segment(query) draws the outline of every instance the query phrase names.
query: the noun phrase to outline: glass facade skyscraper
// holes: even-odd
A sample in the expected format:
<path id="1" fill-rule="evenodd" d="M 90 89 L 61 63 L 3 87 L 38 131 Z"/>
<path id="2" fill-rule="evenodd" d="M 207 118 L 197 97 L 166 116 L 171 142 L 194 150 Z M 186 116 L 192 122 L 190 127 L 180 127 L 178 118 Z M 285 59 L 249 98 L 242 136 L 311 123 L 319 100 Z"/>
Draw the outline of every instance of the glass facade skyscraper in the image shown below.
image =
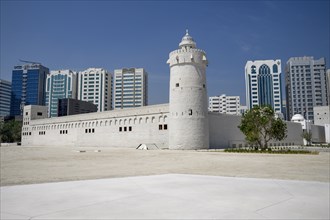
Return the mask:
<path id="1" fill-rule="evenodd" d="M 49 75 L 47 76 L 46 89 L 46 104 L 48 107 L 48 117 L 57 117 L 58 113 L 58 101 L 59 99 L 68 98 L 72 98 L 76 99 L 77 97 L 77 74 L 74 72 L 70 70 L 58 70 L 56 71 L 51 71 Z"/>
<path id="2" fill-rule="evenodd" d="M 126 68 L 120 69 L 115 70 L 114 77 L 114 109 L 121 109 L 135 107 L 139 107 L 148 105 L 148 75 L 146 71 L 142 68 Z"/>
<path id="3" fill-rule="evenodd" d="M 8 116 L 10 113 L 10 109 L 11 91 L 11 82 L 5 80 L 1 80 L 0 78 L 0 116 Z"/>
<path id="4" fill-rule="evenodd" d="M 46 77 L 49 72 L 49 68 L 45 67 L 38 63 L 28 63 L 30 64 L 19 65 L 15 66 L 12 72 L 12 89 L 11 100 L 10 115 L 13 116 L 18 115 L 22 115 L 24 105 L 45 105 L 45 87 Z"/>
<path id="5" fill-rule="evenodd" d="M 257 61 L 249 61 L 246 63 L 245 70 L 246 94 L 246 98 L 247 106 L 250 110 L 254 106 L 261 106 L 268 105 L 272 107 L 275 112 L 282 115 L 282 103 L 281 80 L 281 60 L 259 60 Z"/>

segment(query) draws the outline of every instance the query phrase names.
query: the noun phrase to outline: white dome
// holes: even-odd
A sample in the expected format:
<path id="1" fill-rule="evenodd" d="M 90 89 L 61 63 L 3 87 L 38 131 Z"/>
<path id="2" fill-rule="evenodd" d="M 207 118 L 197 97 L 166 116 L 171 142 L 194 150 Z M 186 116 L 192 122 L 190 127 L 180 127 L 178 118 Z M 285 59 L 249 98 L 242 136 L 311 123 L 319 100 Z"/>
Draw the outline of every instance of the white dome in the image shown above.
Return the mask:
<path id="1" fill-rule="evenodd" d="M 196 48 L 196 44 L 193 38 L 189 35 L 188 30 L 186 30 L 186 34 L 185 35 L 182 39 L 182 40 L 179 45 L 181 47 L 179 48 L 187 47 Z"/>
<path id="2" fill-rule="evenodd" d="M 301 114 L 298 114 L 294 115 L 291 119 L 291 121 L 304 121 L 305 120 L 303 116 Z"/>

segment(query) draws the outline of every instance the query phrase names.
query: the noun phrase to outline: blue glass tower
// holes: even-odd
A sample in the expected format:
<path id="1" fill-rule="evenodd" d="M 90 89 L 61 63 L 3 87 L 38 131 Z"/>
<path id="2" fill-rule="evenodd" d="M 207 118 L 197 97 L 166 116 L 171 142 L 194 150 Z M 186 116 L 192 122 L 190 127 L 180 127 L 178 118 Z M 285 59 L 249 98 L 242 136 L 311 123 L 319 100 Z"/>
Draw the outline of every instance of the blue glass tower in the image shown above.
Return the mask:
<path id="1" fill-rule="evenodd" d="M 49 72 L 49 68 L 45 67 L 38 63 L 32 63 L 28 64 L 15 66 L 12 72 L 12 83 L 11 102 L 10 115 L 13 116 L 18 115 L 22 115 L 24 105 L 45 105 L 45 87 L 46 77 Z"/>
<path id="2" fill-rule="evenodd" d="M 77 74 L 74 72 L 70 70 L 59 70 L 55 71 L 51 71 L 49 75 L 47 76 L 46 91 L 46 104 L 48 107 L 48 116 L 51 117 L 57 117 L 58 115 L 58 100 L 60 99 L 67 98 L 71 98 L 75 99 L 77 98 L 76 93 L 77 95 Z"/>

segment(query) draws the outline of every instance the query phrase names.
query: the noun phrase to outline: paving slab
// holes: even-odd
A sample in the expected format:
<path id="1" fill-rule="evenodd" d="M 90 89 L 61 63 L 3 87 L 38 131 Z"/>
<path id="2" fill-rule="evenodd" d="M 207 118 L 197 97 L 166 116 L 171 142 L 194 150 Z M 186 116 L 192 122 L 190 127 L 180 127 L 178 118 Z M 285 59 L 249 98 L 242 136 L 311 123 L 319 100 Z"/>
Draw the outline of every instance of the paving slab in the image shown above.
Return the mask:
<path id="1" fill-rule="evenodd" d="M 33 220 L 40 219 L 329 219 L 330 184 L 323 182 L 287 180 L 229 177 L 198 175 L 176 174 L 158 175 L 76 181 L 0 187 L 1 219 L 29 219 Z"/>

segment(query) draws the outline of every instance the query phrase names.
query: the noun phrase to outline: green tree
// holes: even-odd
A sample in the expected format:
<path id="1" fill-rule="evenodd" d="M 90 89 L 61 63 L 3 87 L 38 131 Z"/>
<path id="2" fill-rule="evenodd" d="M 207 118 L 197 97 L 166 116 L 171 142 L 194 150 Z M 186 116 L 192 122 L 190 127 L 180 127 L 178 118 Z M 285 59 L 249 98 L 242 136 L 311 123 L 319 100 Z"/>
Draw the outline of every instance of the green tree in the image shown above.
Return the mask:
<path id="1" fill-rule="evenodd" d="M 0 132 L 1 142 L 10 143 L 15 142 L 19 142 L 21 141 L 21 137 L 22 123 L 14 120 L 12 120 L 5 122 L 1 122 L 0 127 Z"/>
<path id="2" fill-rule="evenodd" d="M 311 146 L 312 138 L 312 132 L 310 131 L 304 131 L 302 135 L 302 137 L 306 140 L 307 144 L 307 146 Z"/>
<path id="3" fill-rule="evenodd" d="M 264 150 L 268 148 L 268 142 L 271 140 L 276 140 L 280 141 L 287 137 L 287 127 L 285 123 L 280 118 L 276 118 L 274 111 L 271 107 L 267 106 L 260 107 L 256 106 L 245 113 L 242 117 L 241 123 L 238 127 L 246 137 L 247 143 L 254 145 L 258 149 Z"/>

